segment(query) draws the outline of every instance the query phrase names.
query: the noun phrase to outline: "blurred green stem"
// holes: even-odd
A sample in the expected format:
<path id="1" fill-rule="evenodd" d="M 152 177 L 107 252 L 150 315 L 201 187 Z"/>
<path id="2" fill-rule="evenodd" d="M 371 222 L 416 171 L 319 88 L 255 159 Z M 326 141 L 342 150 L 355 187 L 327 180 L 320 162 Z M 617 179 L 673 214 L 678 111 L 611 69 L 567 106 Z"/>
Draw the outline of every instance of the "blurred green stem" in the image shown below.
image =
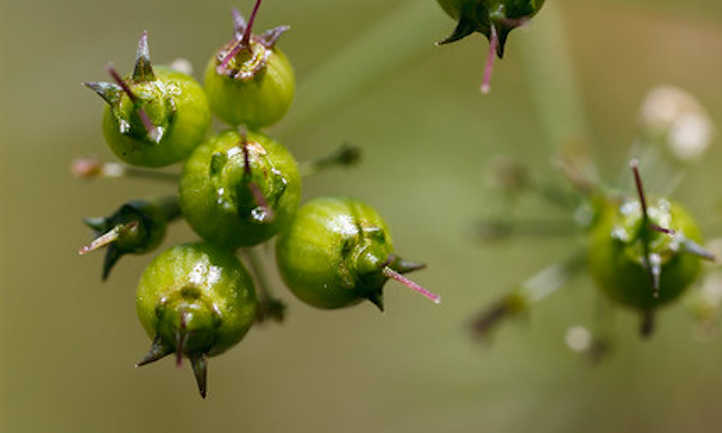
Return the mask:
<path id="1" fill-rule="evenodd" d="M 332 110 L 357 95 L 359 91 L 376 83 L 385 81 L 385 77 L 409 60 L 424 52 L 431 52 L 434 48 L 434 37 L 441 38 L 449 25 L 440 8 L 432 1 L 407 0 L 393 9 L 364 32 L 336 53 L 309 75 L 302 78 L 296 97 L 298 104 L 293 110 L 291 122 L 282 124 L 278 130 L 278 135 L 289 135 L 304 126 L 318 124 L 320 119 Z"/>
<path id="2" fill-rule="evenodd" d="M 575 141 L 586 142 L 589 138 L 587 122 L 584 109 L 584 103 L 568 44 L 569 40 L 561 7 L 557 2 L 549 2 L 543 11 L 534 20 L 529 34 L 524 38 L 519 38 L 516 42 L 521 53 L 530 90 L 530 95 L 540 119 L 548 143 L 555 151 L 560 152 L 563 146 Z"/>

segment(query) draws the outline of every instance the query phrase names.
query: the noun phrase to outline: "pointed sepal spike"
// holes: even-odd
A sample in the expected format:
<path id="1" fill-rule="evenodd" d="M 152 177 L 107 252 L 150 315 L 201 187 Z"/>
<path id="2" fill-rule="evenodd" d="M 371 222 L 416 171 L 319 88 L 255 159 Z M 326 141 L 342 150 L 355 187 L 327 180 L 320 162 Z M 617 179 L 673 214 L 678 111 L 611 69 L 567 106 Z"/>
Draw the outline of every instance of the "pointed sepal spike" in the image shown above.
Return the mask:
<path id="1" fill-rule="evenodd" d="M 382 312 L 384 312 L 384 307 L 383 292 L 379 291 L 370 295 L 369 294 L 368 300 L 372 303 Z"/>
<path id="2" fill-rule="evenodd" d="M 201 354 L 199 355 L 195 355 L 190 357 L 191 366 L 196 380 L 199 392 L 202 398 L 206 399 L 207 387 L 207 360 L 205 355 Z"/>
<path id="3" fill-rule="evenodd" d="M 242 14 L 234 7 L 231 11 L 233 21 L 234 29 L 235 34 L 237 39 L 241 39 L 247 25 L 246 21 Z"/>
<path id="4" fill-rule="evenodd" d="M 642 317 L 640 325 L 640 336 L 645 339 L 649 338 L 653 335 L 655 328 L 655 314 L 653 310 L 647 310 L 642 312 Z"/>
<path id="5" fill-rule="evenodd" d="M 108 231 L 107 223 L 108 224 L 106 217 L 89 217 L 83 219 L 83 222 L 90 228 L 98 234 L 104 233 L 104 232 Z"/>
<path id="6" fill-rule="evenodd" d="M 138 45 L 136 56 L 134 71 L 132 77 L 133 81 L 138 82 L 154 81 L 156 78 L 154 74 L 151 62 L 148 41 L 148 32 L 144 31 L 141 36 Z"/>
<path id="7" fill-rule="evenodd" d="M 455 42 L 464 38 L 476 31 L 476 26 L 472 21 L 462 17 L 454 30 L 451 35 L 435 44 L 439 46 Z"/>
<path id="8" fill-rule="evenodd" d="M 110 245 L 107 249 L 103 264 L 102 271 L 102 281 L 106 281 L 108 278 L 111 271 L 123 254 L 115 245 Z"/>
<path id="9" fill-rule="evenodd" d="M 680 242 L 683 248 L 682 252 L 694 255 L 702 259 L 714 262 L 718 261 L 714 254 L 695 242 L 687 238 L 683 238 Z"/>
<path id="10" fill-rule="evenodd" d="M 391 255 L 389 262 L 389 266 L 400 274 L 404 274 L 424 269 L 428 266 L 426 264 L 409 261 L 403 259 L 397 256 Z"/>
<path id="11" fill-rule="evenodd" d="M 109 105 L 113 105 L 117 103 L 120 99 L 123 89 L 115 83 L 103 82 L 84 82 L 83 85 L 93 91 L 106 101 Z"/>
<path id="12" fill-rule="evenodd" d="M 268 30 L 258 37 L 259 42 L 265 47 L 270 49 L 274 47 L 276 43 L 282 34 L 291 29 L 289 25 L 282 25 Z"/>
<path id="13" fill-rule="evenodd" d="M 151 347 L 149 351 L 135 366 L 140 367 L 154 362 L 159 360 L 173 352 L 173 350 L 165 345 L 162 340 L 159 334 L 154 339 L 152 343 Z"/>

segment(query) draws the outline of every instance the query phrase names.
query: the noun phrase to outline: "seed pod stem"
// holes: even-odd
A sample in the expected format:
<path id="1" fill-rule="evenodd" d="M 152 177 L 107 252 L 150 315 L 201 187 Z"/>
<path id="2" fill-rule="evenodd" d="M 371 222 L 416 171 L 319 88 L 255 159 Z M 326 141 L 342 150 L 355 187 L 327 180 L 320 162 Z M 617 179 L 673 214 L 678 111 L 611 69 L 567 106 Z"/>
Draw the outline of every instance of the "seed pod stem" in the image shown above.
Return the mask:
<path id="1" fill-rule="evenodd" d="M 78 158 L 72 161 L 70 171 L 77 178 L 89 180 L 97 178 L 118 178 L 122 177 L 164 181 L 176 183 L 180 180 L 180 174 L 153 170 L 143 169 L 129 166 L 115 162 L 104 162 L 92 157 Z"/>
<path id="2" fill-rule="evenodd" d="M 279 323 L 283 322 L 285 315 L 285 311 L 286 307 L 285 303 L 275 296 L 270 287 L 264 268 L 263 264 L 256 250 L 252 248 L 243 250 L 248 260 L 252 273 L 256 280 L 257 285 L 258 305 L 256 322 L 263 322 L 268 319 L 272 319 Z"/>
<path id="3" fill-rule="evenodd" d="M 401 274 L 395 271 L 388 266 L 384 266 L 382 272 L 387 278 L 391 278 L 422 295 L 436 304 L 438 304 L 442 301 L 440 295 L 435 294 L 426 289 L 415 282 L 407 278 Z"/>
<path id="4" fill-rule="evenodd" d="M 505 295 L 479 314 L 477 318 L 472 321 L 472 329 L 480 337 L 485 337 L 503 321 L 529 309 L 531 305 L 544 299 L 555 292 L 567 283 L 583 269 L 586 262 L 586 255 L 582 252 L 577 252 L 562 262 L 550 266 L 542 270 L 524 282 L 519 289 Z"/>
<path id="5" fill-rule="evenodd" d="M 243 45 L 247 47 L 249 46 L 252 33 L 252 28 L 254 24 L 256 16 L 262 0 L 256 0 L 252 12 L 250 16 L 241 40 Z"/>

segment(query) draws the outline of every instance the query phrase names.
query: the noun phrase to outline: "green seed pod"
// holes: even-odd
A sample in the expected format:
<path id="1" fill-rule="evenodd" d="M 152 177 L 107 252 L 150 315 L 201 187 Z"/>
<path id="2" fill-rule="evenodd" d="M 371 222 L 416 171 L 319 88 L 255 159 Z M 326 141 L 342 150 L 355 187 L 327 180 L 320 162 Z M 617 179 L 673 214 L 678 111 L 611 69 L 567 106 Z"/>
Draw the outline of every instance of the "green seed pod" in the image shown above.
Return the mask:
<path id="1" fill-rule="evenodd" d="M 659 198 L 648 207 L 649 223 L 646 227 L 639 201 L 627 201 L 617 206 L 611 205 L 591 233 L 589 259 L 590 271 L 601 288 L 614 300 L 624 305 L 641 310 L 650 310 L 677 299 L 697 278 L 701 269 L 700 258 L 687 252 L 688 242 L 701 243 L 701 234 L 695 222 L 680 205 Z M 650 263 L 656 282 L 651 278 L 647 263 L 647 256 Z M 663 227 L 674 235 L 658 231 L 651 227 Z"/>
<path id="2" fill-rule="evenodd" d="M 189 357 L 202 398 L 206 396 L 206 357 L 219 355 L 237 344 L 245 335 L 255 320 L 257 301 L 251 278 L 245 268 L 232 253 L 206 243 L 191 243 L 173 247 L 157 256 L 142 274 L 137 292 L 136 303 L 137 313 L 141 323 L 153 342 L 149 353 L 137 365 L 142 366 L 160 359 L 175 351 L 179 365 L 183 356 Z"/>
<path id="3" fill-rule="evenodd" d="M 107 68 L 116 83 L 98 82 L 83 83 L 97 93 L 107 102 L 103 122 L 103 131 L 109 147 L 120 159 L 132 165 L 152 167 L 165 166 L 185 159 L 204 138 L 210 124 L 210 112 L 207 100 L 202 88 L 192 77 L 166 67 L 151 67 L 146 33 L 144 32 L 139 43 L 134 71 L 128 79 L 122 79 L 112 67 Z"/>
<path id="4" fill-rule="evenodd" d="M 544 4 L 544 0 L 437 0 L 442 9 L 459 24 L 450 36 L 437 44 L 441 45 L 455 42 L 466 37 L 475 32 L 483 33 L 490 42 L 490 51 L 485 72 L 484 82 L 482 86 L 482 92 L 487 93 L 490 89 L 490 81 L 494 56 L 503 57 L 507 37 L 512 30 L 524 24 L 536 14 Z"/>
<path id="5" fill-rule="evenodd" d="M 134 200 L 123 205 L 114 213 L 107 217 L 85 218 L 84 222 L 95 232 L 96 238 L 89 245 L 79 249 L 79 254 L 83 255 L 102 247 L 107 246 L 102 275 L 104 281 L 108 278 L 110 271 L 121 257 L 126 254 L 145 254 L 158 247 L 165 235 L 167 223 L 179 217 L 180 211 L 177 195 L 153 200 Z"/>
<path id="6" fill-rule="evenodd" d="M 636 163 L 632 161 L 640 199 L 624 201 L 621 205 L 609 204 L 590 234 L 589 259 L 590 272 L 600 288 L 614 301 L 643 313 L 642 334 L 649 335 L 652 331 L 652 314 L 655 309 L 679 298 L 697 279 L 701 270 L 700 258 L 709 259 L 714 258 L 699 246 L 702 240 L 700 230 L 691 216 L 679 205 L 664 199 L 656 199 L 648 204 L 644 194 Z"/>
<path id="7" fill-rule="evenodd" d="M 251 129 L 259 129 L 277 123 L 288 110 L 293 99 L 295 91 L 295 79 L 292 67 L 285 55 L 275 45 L 278 39 L 289 27 L 282 26 L 269 30 L 261 35 L 252 35 L 252 26 L 261 1 L 257 0 L 248 24 L 235 9 L 234 18 L 235 32 L 232 40 L 216 52 L 209 62 L 205 74 L 205 89 L 213 112 L 220 118 L 232 126 L 245 125 Z"/>
<path id="8" fill-rule="evenodd" d="M 260 133 L 250 133 L 247 137 L 234 131 L 227 131 L 209 139 L 195 150 L 186 163 L 180 182 L 180 202 L 183 214 L 193 229 L 206 240 L 233 249 L 243 246 L 254 246 L 269 239 L 288 225 L 298 207 L 301 191 L 301 183 L 297 164 L 292 155 L 280 144 Z"/>
<path id="9" fill-rule="evenodd" d="M 354 305 L 364 300 L 369 300 L 383 310 L 383 286 L 389 278 L 395 279 L 438 303 L 441 299 L 399 274 L 421 269 L 425 266 L 402 260 L 394 255 L 393 244 L 386 224 L 374 209 L 355 200 L 342 198 L 317 198 L 301 207 L 291 225 L 278 239 L 276 253 L 280 273 L 287 286 L 301 300 L 317 308 L 334 309 Z"/>

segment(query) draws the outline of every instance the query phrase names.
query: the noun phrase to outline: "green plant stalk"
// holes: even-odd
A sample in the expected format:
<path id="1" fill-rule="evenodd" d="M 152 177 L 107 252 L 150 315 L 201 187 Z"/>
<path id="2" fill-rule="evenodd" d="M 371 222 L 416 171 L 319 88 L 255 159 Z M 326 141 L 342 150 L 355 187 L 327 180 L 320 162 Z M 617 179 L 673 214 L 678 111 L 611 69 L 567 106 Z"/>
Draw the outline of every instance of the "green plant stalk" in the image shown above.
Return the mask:
<path id="1" fill-rule="evenodd" d="M 448 23 L 437 5 L 431 1 L 407 0 L 349 43 L 309 75 L 303 77 L 297 90 L 297 104 L 292 111 L 293 121 L 281 125 L 276 133 L 280 136 L 290 136 L 299 128 L 305 125 L 314 124 L 331 110 L 357 94 L 359 90 L 381 80 L 382 76 L 393 71 L 401 65 L 424 52 L 434 50 L 433 35 L 443 35 L 448 29 Z M 429 40 L 413 36 L 419 33 L 419 29 L 423 29 L 423 33 L 431 35 Z"/>
<path id="2" fill-rule="evenodd" d="M 588 142 L 589 130 L 585 114 L 583 97 L 581 92 L 568 43 L 568 36 L 561 7 L 558 2 L 549 2 L 543 12 L 536 17 L 530 34 L 526 37 L 518 38 L 517 48 L 521 55 L 530 91 L 530 96 L 535 106 L 549 146 L 557 152 L 561 152 L 561 147 L 571 141 Z"/>

